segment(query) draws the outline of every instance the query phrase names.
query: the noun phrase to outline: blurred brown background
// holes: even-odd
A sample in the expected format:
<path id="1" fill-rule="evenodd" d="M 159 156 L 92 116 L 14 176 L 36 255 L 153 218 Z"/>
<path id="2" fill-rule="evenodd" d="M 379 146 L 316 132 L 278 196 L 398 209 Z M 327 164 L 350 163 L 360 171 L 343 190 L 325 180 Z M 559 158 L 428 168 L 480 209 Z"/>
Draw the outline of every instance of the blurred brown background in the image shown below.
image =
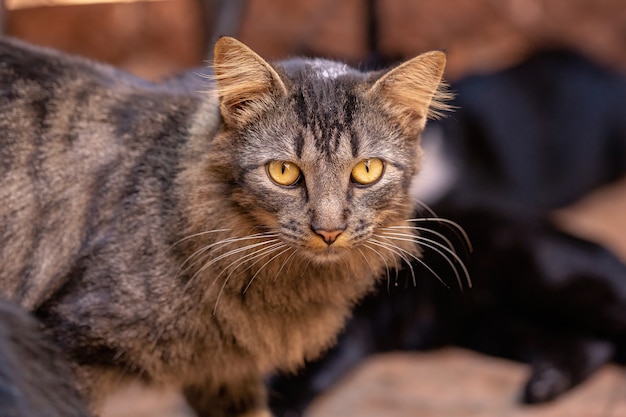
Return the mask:
<path id="1" fill-rule="evenodd" d="M 367 59 L 374 43 L 379 52 L 387 57 L 406 58 L 431 49 L 444 49 L 449 55 L 448 78 L 455 79 L 470 73 L 492 71 L 512 65 L 537 49 L 558 46 L 574 48 L 610 67 L 626 70 L 626 5 L 623 0 L 383 0 L 256 0 L 252 1 L 178 0 L 112 2 L 74 5 L 70 3 L 87 3 L 91 0 L 4 0 L 8 8 L 7 33 L 40 44 L 95 58 L 152 78 L 201 63 L 216 10 L 221 3 L 232 3 L 240 18 L 238 27 L 231 27 L 235 35 L 266 58 L 273 59 L 302 53 L 341 59 L 356 64 Z M 378 39 L 369 39 L 371 24 L 377 25 Z M 373 10 L 377 21 L 372 22 L 369 13 Z M 56 1 L 64 5 L 44 6 Z"/>
<path id="2" fill-rule="evenodd" d="M 201 65 L 208 56 L 211 39 L 222 32 L 235 35 L 265 57 L 271 59 L 303 54 L 337 58 L 357 65 L 368 61 L 374 52 L 389 59 L 401 59 L 432 49 L 445 49 L 449 58 L 447 78 L 453 81 L 469 74 L 482 73 L 504 69 L 521 61 L 532 52 L 545 48 L 566 47 L 579 51 L 606 67 L 626 72 L 626 3 L 622 0 L 345 0 L 256 0 L 248 1 L 175 0 L 66 4 L 53 5 L 51 0 L 5 0 L 6 11 L 0 15 L 6 33 L 29 41 L 107 62 L 149 79 L 157 79 L 187 68 Z M 311 416 L 529 416 L 612 416 L 626 416 L 626 378 L 618 367 L 610 367 L 563 399 L 549 406 L 522 408 L 515 405 L 515 397 L 526 372 L 524 366 L 459 350 L 446 350 L 427 354 L 396 354 L 372 359 L 314 407 Z M 601 190 L 572 207 L 555 214 L 569 230 L 608 244 L 626 260 L 626 184 L 625 180 Z M 109 404 L 104 417 L 141 416 L 180 416 L 189 415 L 179 397 L 172 393 L 148 392 L 135 388 L 123 392 Z M 226 14 L 218 15 L 216 9 L 230 3 Z"/>

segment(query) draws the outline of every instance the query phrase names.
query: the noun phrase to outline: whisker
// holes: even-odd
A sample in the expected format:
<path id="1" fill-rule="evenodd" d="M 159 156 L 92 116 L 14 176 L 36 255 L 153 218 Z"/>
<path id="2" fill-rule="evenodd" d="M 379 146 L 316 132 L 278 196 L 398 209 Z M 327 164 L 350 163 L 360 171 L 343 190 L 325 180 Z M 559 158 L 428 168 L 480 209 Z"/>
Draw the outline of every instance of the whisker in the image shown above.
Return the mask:
<path id="1" fill-rule="evenodd" d="M 389 290 L 390 280 L 390 273 L 389 266 L 385 258 L 379 251 L 365 243 L 364 242 L 363 246 L 372 251 L 378 256 L 379 256 L 385 265 L 388 286 L 388 290 Z"/>
<path id="2" fill-rule="evenodd" d="M 223 259 L 236 254 L 264 245 L 273 244 L 280 241 L 277 239 L 271 239 L 266 241 L 265 241 L 248 245 L 234 249 L 218 256 L 212 259 L 208 262 L 203 265 L 190 279 L 187 284 L 188 287 L 191 282 L 195 280 L 201 273 L 205 271 L 217 262 L 221 261 Z M 224 271 L 225 270 L 221 270 L 220 274 Z"/>
<path id="3" fill-rule="evenodd" d="M 423 209 L 427 212 L 433 217 L 435 218 L 438 217 L 434 210 L 428 205 L 422 201 L 418 199 L 414 199 L 413 201 L 417 204 Z"/>
<path id="4" fill-rule="evenodd" d="M 417 286 L 417 283 L 413 268 L 410 261 L 402 252 L 408 253 L 401 248 L 396 245 L 389 243 L 382 242 L 378 240 L 374 239 L 369 240 L 374 244 L 376 244 L 385 248 L 398 256 L 409 266 L 411 273 L 414 286 Z M 397 270 L 396 268 L 396 284 L 397 282 Z M 392 246 L 391 248 L 384 246 L 386 245 Z M 396 251 L 395 249 L 402 251 L 400 252 Z M 381 237 L 383 236 L 377 235 L 375 235 Z"/>
<path id="5" fill-rule="evenodd" d="M 470 252 L 473 252 L 473 247 L 469 238 L 469 237 L 461 225 L 451 220 L 443 218 L 414 218 L 412 219 L 408 219 L 405 221 L 414 222 L 430 222 L 443 223 L 452 227 L 452 230 L 456 233 L 460 233 L 465 244 Z"/>
<path id="6" fill-rule="evenodd" d="M 243 237 L 230 237 L 211 244 L 205 246 L 197 250 L 188 257 L 181 265 L 178 272 L 179 274 L 185 270 L 186 270 L 185 265 L 190 262 L 193 258 L 197 257 L 215 247 L 220 246 L 224 246 L 242 241 L 276 237 L 278 236 L 278 234 L 266 233 L 259 233 L 257 234 L 251 235 Z M 189 268 L 196 264 L 199 261 L 197 261 L 189 265 L 188 269 Z"/>
<path id="7" fill-rule="evenodd" d="M 275 243 L 280 241 L 277 239 L 271 239 L 266 241 L 265 241 L 248 245 L 231 250 L 216 257 L 212 259 L 208 262 L 204 264 L 200 271 L 204 271 L 205 270 L 217 262 L 221 261 L 223 259 L 236 254 L 261 246 Z"/>
<path id="8" fill-rule="evenodd" d="M 383 232 L 390 239 L 401 241 L 414 242 L 429 248 L 443 257 L 449 264 L 455 275 L 460 289 L 463 290 L 462 282 L 456 264 L 447 256 L 450 255 L 462 269 L 469 288 L 472 287 L 471 279 L 468 271 L 464 263 L 454 251 L 439 242 L 420 236 L 401 233 L 395 233 Z"/>
<path id="9" fill-rule="evenodd" d="M 170 244 L 170 249 L 178 245 L 183 242 L 193 238 L 205 235 L 214 233 L 227 232 L 231 231 L 231 229 L 214 229 L 193 234 L 180 239 L 171 245 Z"/>
<path id="10" fill-rule="evenodd" d="M 440 243 L 431 239 L 421 236 L 409 235 L 409 238 L 415 238 L 417 243 L 430 248 L 438 253 L 448 262 L 455 273 L 459 287 L 462 290 L 461 280 L 456 267 L 446 254 L 450 255 L 462 269 L 469 289 L 472 288 L 472 282 L 471 277 L 464 263 L 455 251 Z M 443 251 L 438 250 L 437 247 Z M 396 235 L 402 235 L 401 233 Z"/>
<path id="11" fill-rule="evenodd" d="M 398 248 L 398 249 L 403 251 L 408 254 L 408 255 L 414 259 L 424 267 L 432 274 L 447 288 L 449 288 L 449 287 L 441 277 L 428 265 L 421 259 L 413 254 L 399 247 Z M 388 245 L 390 244 L 389 242 Z"/>
<path id="12" fill-rule="evenodd" d="M 366 262 L 367 264 L 370 268 L 370 270 L 372 270 L 374 269 L 368 259 L 365 255 L 361 250 L 359 247 L 354 248 L 359 252 Z"/>
<path id="13" fill-rule="evenodd" d="M 238 263 L 239 265 L 232 269 L 225 279 L 218 293 L 214 307 L 213 314 L 216 314 L 218 304 L 222 294 L 227 284 L 234 273 L 243 263 L 254 259 L 258 259 L 242 271 L 243 273 L 251 268 L 263 258 L 261 257 L 268 255 L 287 245 L 282 242 L 272 244 L 269 248 L 260 249 L 244 256 L 232 262 L 220 272 L 206 290 L 207 293 L 222 273 Z"/>
<path id="14" fill-rule="evenodd" d="M 249 281 L 248 283 L 242 292 L 242 294 L 245 294 L 252 283 L 261 271 L 271 262 L 275 259 L 293 248 L 290 247 L 286 247 L 288 248 L 280 252 L 272 257 L 261 266 L 255 273 Z M 283 245 L 286 246 L 288 245 Z M 275 249 L 278 250 L 280 249 Z"/>
<path id="15" fill-rule="evenodd" d="M 232 269 L 228 276 L 229 277 L 245 262 L 259 258 L 271 253 L 280 248 L 287 245 L 281 242 L 271 244 L 270 247 L 260 248 L 237 259 L 233 261 L 223 268 L 220 272 L 215 278 L 213 282 L 215 282 L 224 272 L 229 270 L 232 267 L 237 264 L 240 264 Z M 247 271 L 261 260 L 258 260 L 247 266 L 242 272 Z"/>
<path id="16" fill-rule="evenodd" d="M 289 255 L 286 260 L 283 261 L 283 263 L 280 268 L 277 272 L 273 282 L 276 282 L 281 273 L 287 264 L 293 257 L 298 251 L 298 249 L 294 249 L 293 253 Z"/>
<path id="17" fill-rule="evenodd" d="M 383 227 L 379 230 L 388 230 L 393 231 L 405 229 L 416 230 L 422 232 L 426 232 L 434 235 L 446 242 L 446 244 L 450 249 L 454 250 L 454 246 L 450 240 L 443 234 L 431 229 L 425 227 L 415 226 L 409 226 L 407 225 L 403 226 L 397 225 L 399 226 L 393 226 Z"/>

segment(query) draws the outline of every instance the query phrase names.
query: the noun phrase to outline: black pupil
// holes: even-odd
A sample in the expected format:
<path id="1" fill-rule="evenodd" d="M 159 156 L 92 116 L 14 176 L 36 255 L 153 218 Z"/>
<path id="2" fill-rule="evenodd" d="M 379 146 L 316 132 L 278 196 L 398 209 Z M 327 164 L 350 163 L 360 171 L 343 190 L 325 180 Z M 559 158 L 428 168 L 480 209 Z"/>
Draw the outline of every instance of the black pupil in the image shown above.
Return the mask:
<path id="1" fill-rule="evenodd" d="M 281 164 L 281 168 L 282 172 L 280 173 L 284 174 L 287 168 L 286 169 L 286 165 L 284 162 Z"/>
<path id="2" fill-rule="evenodd" d="M 365 163 L 365 168 L 367 173 L 371 172 L 370 171 L 370 160 L 366 160 Z"/>

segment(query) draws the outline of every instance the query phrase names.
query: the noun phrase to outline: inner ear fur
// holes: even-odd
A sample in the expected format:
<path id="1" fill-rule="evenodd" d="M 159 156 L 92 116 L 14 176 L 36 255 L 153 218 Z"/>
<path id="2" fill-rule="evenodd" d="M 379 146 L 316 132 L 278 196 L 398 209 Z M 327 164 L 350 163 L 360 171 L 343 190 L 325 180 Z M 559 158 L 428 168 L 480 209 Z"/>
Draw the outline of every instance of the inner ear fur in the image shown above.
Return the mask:
<path id="1" fill-rule="evenodd" d="M 222 37 L 216 43 L 214 49 L 214 58 L 213 67 L 219 100 L 221 113 L 226 123 L 235 124 L 240 124 L 244 123 L 264 108 L 279 95 L 286 95 L 286 87 L 277 72 L 262 58 L 243 43 L 231 37 Z"/>
<path id="2" fill-rule="evenodd" d="M 423 129 L 428 118 L 438 118 L 451 109 L 447 103 L 453 96 L 447 89 L 447 85 L 442 79 L 446 61 L 445 53 L 438 51 L 432 51 L 420 55 L 390 70 L 379 78 L 370 89 L 369 94 L 380 97 L 392 114 L 399 118 L 401 124 L 410 130 L 419 130 Z"/>

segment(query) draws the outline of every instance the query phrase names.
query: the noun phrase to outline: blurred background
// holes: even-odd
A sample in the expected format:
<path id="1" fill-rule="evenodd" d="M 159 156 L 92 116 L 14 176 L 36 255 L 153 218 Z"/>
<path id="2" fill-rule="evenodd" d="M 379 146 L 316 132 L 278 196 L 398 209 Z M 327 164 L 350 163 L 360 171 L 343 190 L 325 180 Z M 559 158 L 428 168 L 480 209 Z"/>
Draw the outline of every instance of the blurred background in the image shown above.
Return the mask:
<path id="1" fill-rule="evenodd" d="M 626 3 L 622 0 L 446 0 L 146 0 L 142 1 L 88 0 L 1 0 L 0 29 L 4 34 L 108 63 L 154 81 L 187 69 L 206 65 L 215 37 L 225 34 L 239 38 L 268 60 L 301 55 L 332 57 L 362 67 L 392 63 L 432 49 L 445 50 L 449 58 L 445 77 L 463 94 L 466 81 L 511 70 L 544 51 L 566 50 L 613 79 L 622 79 L 626 73 Z M 320 403 L 311 415 L 405 416 L 626 416 L 626 381 L 620 369 L 611 367 L 558 403 L 529 409 L 515 406 L 515 397 L 526 371 L 524 366 L 457 349 L 431 353 L 389 355 L 372 359 Z M 563 228 L 608 246 L 626 261 L 626 159 L 618 158 L 609 174 L 584 171 L 565 172 L 565 177 L 597 177 L 560 198 L 524 197 L 530 204 L 548 212 Z M 179 397 L 171 393 L 154 393 L 135 388 L 125 391 L 107 407 L 104 417 L 141 416 L 187 416 Z M 626 107 L 616 109 L 617 118 L 626 119 Z M 532 186 L 546 182 L 542 176 Z M 617 97 L 614 107 L 625 103 Z M 498 105 L 507 109 L 506 100 Z M 553 195 L 561 191 L 556 184 Z M 622 135 L 615 140 L 626 142 Z"/>
<path id="2" fill-rule="evenodd" d="M 355 64 L 368 61 L 374 53 L 389 58 L 406 58 L 431 49 L 445 49 L 449 58 L 447 77 L 451 81 L 470 74 L 488 72 L 512 66 L 539 49 L 559 47 L 572 48 L 608 67 L 626 70 L 626 7 L 622 0 L 449 0 L 445 2 L 434 0 L 343 0 L 259 0 L 255 1 L 181 0 L 125 1 L 103 0 L 3 0 L 5 7 L 4 24 L 6 33 L 36 43 L 95 58 L 148 77 L 155 78 L 200 64 L 208 50 L 213 35 L 227 32 L 237 37 L 269 60 L 303 54 L 337 58 Z"/>

